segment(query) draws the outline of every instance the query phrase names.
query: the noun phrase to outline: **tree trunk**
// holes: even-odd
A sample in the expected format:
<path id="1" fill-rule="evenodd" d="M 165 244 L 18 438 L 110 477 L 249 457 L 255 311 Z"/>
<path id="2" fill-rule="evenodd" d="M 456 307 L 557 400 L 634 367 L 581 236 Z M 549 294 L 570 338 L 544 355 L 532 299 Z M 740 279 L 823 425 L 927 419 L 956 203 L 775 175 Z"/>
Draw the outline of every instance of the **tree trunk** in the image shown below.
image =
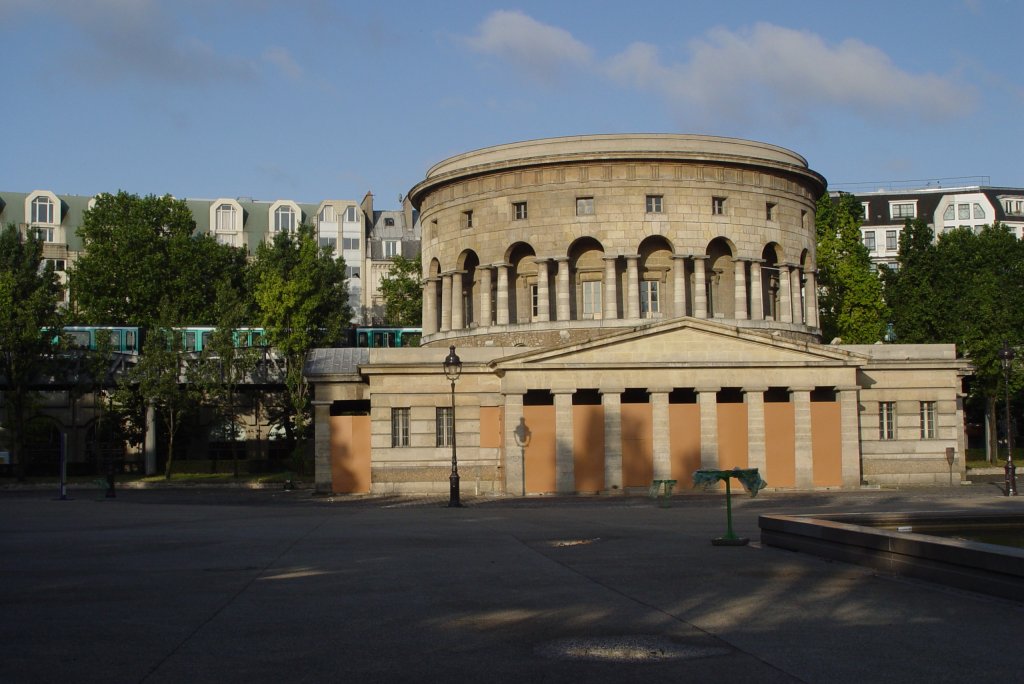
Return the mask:
<path id="1" fill-rule="evenodd" d="M 176 430 L 175 429 L 173 419 L 173 413 L 171 413 L 168 422 L 168 452 L 165 470 L 165 480 L 169 480 L 171 477 L 174 453 L 174 439 Z"/>

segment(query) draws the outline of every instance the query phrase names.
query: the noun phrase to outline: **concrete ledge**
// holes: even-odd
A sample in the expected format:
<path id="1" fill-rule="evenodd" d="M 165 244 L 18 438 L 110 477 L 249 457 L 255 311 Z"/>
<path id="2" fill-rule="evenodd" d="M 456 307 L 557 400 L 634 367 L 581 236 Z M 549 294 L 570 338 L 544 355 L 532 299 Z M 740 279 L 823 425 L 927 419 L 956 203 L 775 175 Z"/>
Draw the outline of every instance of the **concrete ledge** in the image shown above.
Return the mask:
<path id="1" fill-rule="evenodd" d="M 759 515 L 762 543 L 790 550 L 810 553 L 824 557 L 867 566 L 891 574 L 913 577 L 972 591 L 1018 600 L 1024 593 L 1024 550 L 984 543 L 938 537 L 924 533 L 881 529 L 881 526 L 909 527 L 925 531 L 939 527 L 968 527 L 1024 525 L 1024 514 L 995 515 L 970 512 L 866 514 L 834 515 L 819 517 L 776 515 Z"/>

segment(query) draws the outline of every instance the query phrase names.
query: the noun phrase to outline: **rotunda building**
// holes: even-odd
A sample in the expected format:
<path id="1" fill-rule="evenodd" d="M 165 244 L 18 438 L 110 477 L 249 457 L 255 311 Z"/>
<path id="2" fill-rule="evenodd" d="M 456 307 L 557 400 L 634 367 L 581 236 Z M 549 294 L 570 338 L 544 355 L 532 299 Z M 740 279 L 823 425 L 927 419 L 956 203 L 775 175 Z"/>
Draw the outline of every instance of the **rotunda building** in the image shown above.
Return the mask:
<path id="1" fill-rule="evenodd" d="M 675 134 L 615 134 L 565 137 L 506 144 L 458 155 L 434 165 L 408 195 L 420 213 L 424 278 L 423 331 L 425 345 L 456 343 L 460 346 L 543 346 L 591 338 L 595 333 L 685 316 L 719 321 L 742 328 L 766 329 L 802 341 L 816 340 L 819 333 L 815 287 L 815 204 L 826 188 L 824 177 L 811 170 L 803 156 L 774 145 L 729 138 Z"/>

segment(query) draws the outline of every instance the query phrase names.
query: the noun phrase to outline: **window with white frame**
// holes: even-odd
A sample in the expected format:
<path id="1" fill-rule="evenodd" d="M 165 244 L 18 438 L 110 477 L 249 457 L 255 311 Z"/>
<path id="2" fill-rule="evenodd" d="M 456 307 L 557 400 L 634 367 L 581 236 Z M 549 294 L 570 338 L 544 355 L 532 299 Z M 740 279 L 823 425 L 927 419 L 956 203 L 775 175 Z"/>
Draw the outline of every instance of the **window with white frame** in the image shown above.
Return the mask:
<path id="1" fill-rule="evenodd" d="M 513 202 L 513 216 L 514 220 L 523 220 L 527 219 L 528 215 L 527 208 L 527 202 Z"/>
<path id="2" fill-rule="evenodd" d="M 602 313 L 602 284 L 600 280 L 590 280 L 581 283 L 582 297 L 582 313 L 585 318 L 594 318 L 598 316 Z"/>
<path id="3" fill-rule="evenodd" d="M 328 237 L 320 236 L 318 242 L 320 247 L 325 247 L 329 248 L 332 252 L 336 250 L 337 246 L 337 238 L 333 237 Z"/>
<path id="4" fill-rule="evenodd" d="M 54 224 L 54 204 L 50 198 L 45 196 L 36 196 L 31 203 L 31 222 L 35 224 Z"/>
<path id="5" fill-rule="evenodd" d="M 924 401 L 920 403 L 920 435 L 921 439 L 934 439 L 936 436 L 936 426 L 937 410 L 935 401 Z"/>
<path id="6" fill-rule="evenodd" d="M 951 221 L 955 220 L 955 204 L 949 204 L 945 209 L 943 215 L 943 220 L 947 221 Z"/>
<path id="7" fill-rule="evenodd" d="M 330 204 L 323 206 L 318 216 L 319 221 L 323 222 L 332 223 L 336 222 L 336 214 L 334 206 Z"/>
<path id="8" fill-rule="evenodd" d="M 889 251 L 893 251 L 897 250 L 898 246 L 898 234 L 896 230 L 886 230 L 886 249 Z"/>
<path id="9" fill-rule="evenodd" d="M 876 247 L 875 238 L 875 231 L 865 231 L 863 235 L 863 243 L 866 248 L 870 251 L 874 251 Z"/>
<path id="10" fill-rule="evenodd" d="M 451 447 L 454 440 L 454 415 L 452 407 L 436 407 L 436 447 Z"/>
<path id="11" fill-rule="evenodd" d="M 345 250 L 359 250 L 360 246 L 358 238 L 343 237 L 342 242 L 342 248 Z"/>
<path id="12" fill-rule="evenodd" d="M 646 213 L 663 213 L 663 195 L 646 195 Z"/>
<path id="13" fill-rule="evenodd" d="M 978 203 L 973 203 L 973 211 L 974 219 L 985 219 L 985 212 L 982 206 Z"/>
<path id="14" fill-rule="evenodd" d="M 660 313 L 660 302 L 659 298 L 660 290 L 660 282 L 647 280 L 641 282 L 640 295 L 640 301 L 641 317 L 646 318 L 657 317 Z"/>
<path id="15" fill-rule="evenodd" d="M 356 207 L 353 205 L 349 205 L 346 210 L 346 221 L 351 222 L 356 222 Z"/>
<path id="16" fill-rule="evenodd" d="M 399 240 L 384 240 L 383 245 L 384 257 L 389 259 L 399 255 Z"/>
<path id="17" fill-rule="evenodd" d="M 44 265 L 51 265 L 54 271 L 59 273 L 66 271 L 66 260 L 62 259 L 44 259 Z"/>
<path id="18" fill-rule="evenodd" d="M 404 408 L 391 408 L 391 447 L 408 447 L 410 442 L 409 438 L 410 430 L 410 409 L 406 407 Z"/>
<path id="19" fill-rule="evenodd" d="M 349 278 L 353 278 L 357 279 L 360 278 L 361 272 L 361 268 L 358 266 L 346 266 L 347 274 Z"/>
<path id="20" fill-rule="evenodd" d="M 578 197 L 576 200 L 576 216 L 594 215 L 594 197 Z"/>
<path id="21" fill-rule="evenodd" d="M 962 203 L 957 205 L 958 215 L 958 220 L 970 220 L 971 216 L 970 205 L 967 203 Z"/>
<path id="22" fill-rule="evenodd" d="M 294 231 L 296 226 L 296 214 L 293 208 L 289 206 L 284 205 L 277 207 L 274 213 L 274 232 L 285 232 L 290 233 Z"/>
<path id="23" fill-rule="evenodd" d="M 724 207 L 726 198 L 722 197 L 712 197 L 712 214 L 717 215 L 724 215 Z"/>
<path id="24" fill-rule="evenodd" d="M 890 217 L 893 219 L 911 219 L 916 218 L 916 202 L 890 202 Z"/>
<path id="25" fill-rule="evenodd" d="M 879 440 L 891 440 L 895 439 L 896 431 L 896 419 L 895 402 L 879 402 Z"/>
<path id="26" fill-rule="evenodd" d="M 862 202 L 862 219 L 867 222 L 870 218 L 870 202 Z"/>
<path id="27" fill-rule="evenodd" d="M 230 232 L 234 230 L 235 226 L 235 222 L 236 210 L 234 206 L 228 203 L 224 203 L 217 206 L 215 217 L 215 230 L 218 232 Z"/>
<path id="28" fill-rule="evenodd" d="M 53 243 L 55 240 L 55 232 L 53 227 L 36 227 L 32 229 L 39 240 L 46 243 Z"/>

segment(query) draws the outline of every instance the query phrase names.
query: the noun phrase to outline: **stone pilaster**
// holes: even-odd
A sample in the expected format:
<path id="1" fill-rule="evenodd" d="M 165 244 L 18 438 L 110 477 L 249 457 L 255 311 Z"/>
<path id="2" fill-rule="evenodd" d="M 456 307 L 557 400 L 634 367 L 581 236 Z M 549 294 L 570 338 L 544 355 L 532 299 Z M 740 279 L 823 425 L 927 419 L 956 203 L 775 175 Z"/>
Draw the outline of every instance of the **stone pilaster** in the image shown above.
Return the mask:
<path id="1" fill-rule="evenodd" d="M 788 264 L 779 264 L 779 275 L 780 279 L 779 296 L 779 310 L 778 321 L 785 323 L 789 323 L 793 322 L 792 290 L 790 274 L 790 268 Z"/>
<path id="2" fill-rule="evenodd" d="M 700 415 L 701 445 L 701 468 L 712 469 L 717 469 L 719 465 L 717 430 L 718 419 L 717 412 L 717 394 L 720 389 L 719 387 L 703 387 L 697 389 L 698 400 Z"/>
<path id="3" fill-rule="evenodd" d="M 462 330 L 465 326 L 464 298 L 463 289 L 463 271 L 456 271 L 451 274 L 452 283 L 451 286 L 451 330 Z"/>
<path id="4" fill-rule="evenodd" d="M 804 305 L 802 295 L 802 272 L 799 266 L 793 265 L 790 279 L 792 290 L 793 314 L 793 322 L 799 324 L 804 323 Z"/>
<path id="5" fill-rule="evenodd" d="M 836 390 L 839 396 L 841 419 L 841 464 L 842 482 L 844 487 L 855 488 L 860 486 L 862 479 L 862 468 L 860 460 L 859 390 L 858 386 L 840 387 Z"/>
<path id="6" fill-rule="evenodd" d="M 672 259 L 673 267 L 673 304 L 672 317 L 680 317 L 686 315 L 686 270 L 685 266 L 687 258 L 685 255 L 673 255 Z"/>
<path id="7" fill-rule="evenodd" d="M 480 315 L 478 325 L 482 327 L 487 327 L 491 325 L 493 320 L 492 303 L 492 269 L 489 267 L 480 267 L 481 277 L 480 291 L 478 297 L 478 308 Z"/>
<path id="8" fill-rule="evenodd" d="M 747 406 L 748 432 L 748 467 L 758 469 L 764 477 L 766 463 L 765 417 L 764 394 L 766 387 L 743 387 L 744 399 Z"/>
<path id="9" fill-rule="evenodd" d="M 442 274 L 441 285 L 442 283 L 441 302 L 442 306 L 440 328 L 440 332 L 447 332 L 451 330 L 452 322 L 451 296 L 452 292 L 452 275 L 450 272 Z"/>
<path id="10" fill-rule="evenodd" d="M 813 489 L 813 451 L 810 398 L 811 388 L 790 388 L 794 407 L 796 488 L 807 490 Z"/>
<path id="11" fill-rule="evenodd" d="M 693 295 L 694 303 L 694 317 L 699 318 L 708 318 L 707 301 L 707 284 L 705 264 L 706 256 L 694 256 L 694 291 Z"/>
<path id="12" fill-rule="evenodd" d="M 806 303 L 806 314 L 805 319 L 808 326 L 814 328 L 820 327 L 819 322 L 818 302 L 816 289 L 817 285 L 816 280 L 816 271 L 809 269 L 806 273 L 805 293 Z"/>
<path id="13" fill-rule="evenodd" d="M 751 265 L 750 285 L 751 291 L 751 307 L 750 316 L 751 320 L 764 320 L 764 313 L 763 290 L 761 271 L 761 266 L 762 260 L 752 260 Z"/>
<path id="14" fill-rule="evenodd" d="M 652 412 L 653 433 L 652 437 L 653 459 L 653 479 L 671 479 L 671 464 L 669 430 L 669 389 L 657 388 L 659 389 L 649 389 Z"/>
<path id="15" fill-rule="evenodd" d="M 500 326 L 508 326 L 510 315 L 509 304 L 509 264 L 503 263 L 495 264 L 497 271 L 497 290 L 495 306 L 496 306 L 496 323 Z"/>
<path id="16" fill-rule="evenodd" d="M 423 293 L 422 320 L 423 335 L 430 335 L 438 332 L 438 314 L 437 310 L 438 286 L 438 278 L 429 278 L 424 282 Z"/>
<path id="17" fill-rule="evenodd" d="M 744 320 L 748 319 L 747 306 L 746 275 L 745 261 L 736 257 L 734 260 L 734 290 L 735 320 Z"/>
<path id="18" fill-rule="evenodd" d="M 504 399 L 504 408 L 505 432 L 504 439 L 505 461 L 505 491 L 510 494 L 518 496 L 525 496 L 525 477 L 524 460 L 526 445 L 517 441 L 517 429 L 521 432 L 526 428 L 524 419 L 522 394 L 505 394 Z"/>
<path id="19" fill-rule="evenodd" d="M 536 258 L 537 272 L 538 302 L 538 310 L 537 321 L 544 322 L 550 321 L 550 301 L 548 259 Z"/>
<path id="20" fill-rule="evenodd" d="M 604 412 L 605 465 L 605 487 L 608 491 L 621 493 L 623 480 L 622 455 L 621 395 L 624 388 L 605 388 L 600 390 Z"/>
<path id="21" fill-rule="evenodd" d="M 556 434 L 556 456 L 555 461 L 556 491 L 561 494 L 575 493 L 574 460 L 574 437 L 572 396 L 575 389 L 553 389 L 555 412 Z"/>
<path id="22" fill-rule="evenodd" d="M 612 256 L 605 256 L 603 259 L 605 263 L 603 285 L 603 318 L 606 320 L 613 320 L 618 319 L 617 296 L 616 257 Z"/>
<path id="23" fill-rule="evenodd" d="M 557 268 L 556 303 L 557 316 L 557 320 L 562 321 L 566 321 L 570 319 L 570 290 L 569 265 L 567 257 L 556 257 Z"/>
<path id="24" fill-rule="evenodd" d="M 639 255 L 626 255 L 627 275 L 627 288 L 624 299 L 626 306 L 626 319 L 639 319 L 641 314 L 640 310 L 639 283 L 639 271 L 638 267 Z"/>

